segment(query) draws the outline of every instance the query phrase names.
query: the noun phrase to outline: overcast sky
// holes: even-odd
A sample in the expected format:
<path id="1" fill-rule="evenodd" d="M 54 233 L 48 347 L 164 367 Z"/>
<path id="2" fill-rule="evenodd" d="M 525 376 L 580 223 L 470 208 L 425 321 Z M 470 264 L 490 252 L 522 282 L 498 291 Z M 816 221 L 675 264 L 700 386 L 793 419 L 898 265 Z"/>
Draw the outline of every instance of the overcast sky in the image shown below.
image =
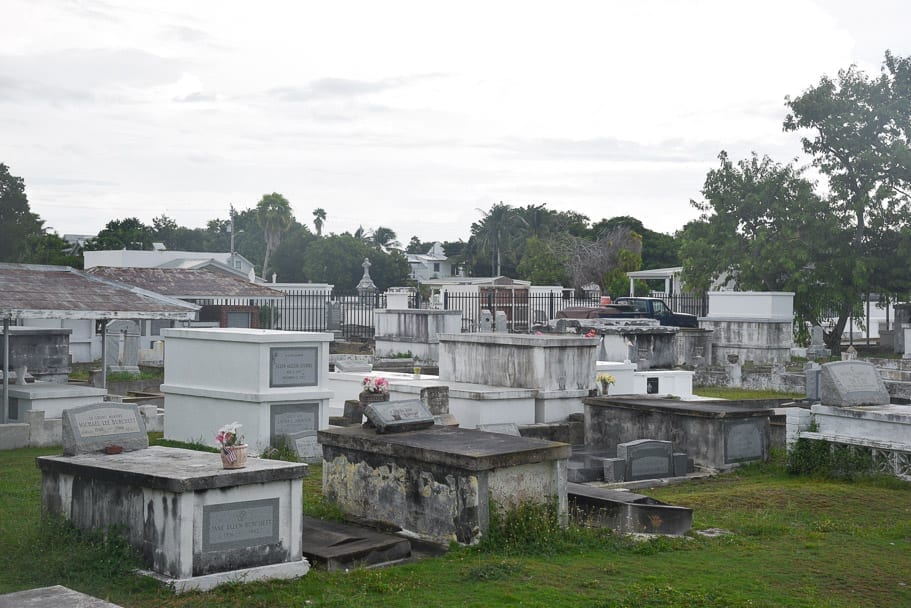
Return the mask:
<path id="1" fill-rule="evenodd" d="M 875 75 L 886 50 L 911 56 L 911 3 L 896 1 L 705 1 L 397 2 L 273 2 L 0 0 L 0 161 L 25 180 L 31 208 L 57 233 L 96 233 L 110 220 L 135 216 L 147 223 L 162 213 L 189 227 L 204 226 L 208 219 L 227 218 L 229 206 L 252 208 L 264 193 L 280 192 L 290 201 L 297 220 L 311 226 L 315 207 L 327 210 L 327 233 L 390 226 L 404 244 L 414 234 L 426 241 L 468 239 L 471 223 L 498 201 L 582 212 L 593 220 L 631 214 L 653 230 L 672 233 L 697 215 L 691 204 L 723 148 L 736 160 L 754 151 L 784 162 L 801 154 L 796 134 L 783 134 L 784 99 L 854 63 Z"/>

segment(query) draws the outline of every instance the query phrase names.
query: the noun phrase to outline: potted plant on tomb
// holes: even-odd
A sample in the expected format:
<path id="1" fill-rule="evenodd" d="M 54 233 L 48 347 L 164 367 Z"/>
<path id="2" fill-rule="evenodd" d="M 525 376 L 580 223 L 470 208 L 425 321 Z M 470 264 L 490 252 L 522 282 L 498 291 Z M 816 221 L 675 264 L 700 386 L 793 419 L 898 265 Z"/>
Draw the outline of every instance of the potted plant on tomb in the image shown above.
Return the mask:
<path id="1" fill-rule="evenodd" d="M 244 437 L 238 433 L 242 425 L 235 421 L 222 427 L 216 435 L 215 440 L 219 447 L 224 469 L 236 469 L 245 467 L 247 462 L 247 454 L 248 446 L 244 442 Z"/>
<path id="2" fill-rule="evenodd" d="M 359 404 L 363 407 L 371 403 L 386 401 L 389 399 L 389 384 L 388 380 L 382 377 L 368 377 L 363 378 L 362 386 L 362 390 L 359 395 Z"/>
<path id="3" fill-rule="evenodd" d="M 609 395 L 609 387 L 615 383 L 616 379 L 612 374 L 602 373 L 598 374 L 596 379 L 599 385 L 601 394 L 604 395 Z"/>

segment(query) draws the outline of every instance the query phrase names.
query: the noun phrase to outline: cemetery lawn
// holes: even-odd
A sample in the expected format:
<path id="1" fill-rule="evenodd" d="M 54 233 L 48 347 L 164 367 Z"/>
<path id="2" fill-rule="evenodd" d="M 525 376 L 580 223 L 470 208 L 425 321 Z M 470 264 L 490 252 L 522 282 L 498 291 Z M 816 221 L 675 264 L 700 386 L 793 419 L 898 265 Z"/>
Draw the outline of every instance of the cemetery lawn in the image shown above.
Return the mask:
<path id="1" fill-rule="evenodd" d="M 787 475 L 781 454 L 765 465 L 745 467 L 736 472 L 643 493 L 670 503 L 694 508 L 694 529 L 724 528 L 733 534 L 715 538 L 659 539 L 643 542 L 578 528 L 562 532 L 534 520 L 514 538 L 494 548 L 453 548 L 445 556 L 383 569 L 330 573 L 316 568 L 298 580 L 229 585 L 210 592 L 175 596 L 148 578 L 130 573 L 135 563 L 124 546 L 113 540 L 85 539 L 57 521 L 41 522 L 39 477 L 35 456 L 61 453 L 59 448 L 0 451 L 0 594 L 58 583 L 126 607 L 306 607 L 521 606 L 602 608 L 628 606 L 723 607 L 823 606 L 828 607 L 911 606 L 911 484 L 892 479 L 831 480 Z M 321 468 L 315 465 L 304 486 L 309 511 L 319 502 Z"/>

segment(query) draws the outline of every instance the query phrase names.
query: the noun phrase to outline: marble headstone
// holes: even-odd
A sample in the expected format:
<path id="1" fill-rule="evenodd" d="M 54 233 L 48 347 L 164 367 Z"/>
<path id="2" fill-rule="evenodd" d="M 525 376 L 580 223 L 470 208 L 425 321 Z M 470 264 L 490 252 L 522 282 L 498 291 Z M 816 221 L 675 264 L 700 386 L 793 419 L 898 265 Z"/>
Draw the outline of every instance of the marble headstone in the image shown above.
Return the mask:
<path id="1" fill-rule="evenodd" d="M 867 362 L 855 361 L 838 361 L 822 365 L 820 380 L 820 400 L 823 405 L 842 407 L 884 405 L 890 404 L 890 397 L 884 382 L 873 364 Z"/>
<path id="2" fill-rule="evenodd" d="M 63 451 L 65 456 L 102 452 L 110 446 L 119 446 L 124 451 L 133 451 L 148 448 L 148 439 L 145 423 L 137 405 L 111 402 L 103 402 L 64 410 L 62 417 L 62 429 Z"/>

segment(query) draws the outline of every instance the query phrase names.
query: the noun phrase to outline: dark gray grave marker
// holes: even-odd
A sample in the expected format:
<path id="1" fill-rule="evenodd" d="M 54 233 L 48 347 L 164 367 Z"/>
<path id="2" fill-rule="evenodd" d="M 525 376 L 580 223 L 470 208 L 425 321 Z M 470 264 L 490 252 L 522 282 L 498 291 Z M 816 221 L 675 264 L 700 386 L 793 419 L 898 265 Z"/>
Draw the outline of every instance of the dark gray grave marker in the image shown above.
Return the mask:
<path id="1" fill-rule="evenodd" d="M 365 412 L 368 419 L 376 428 L 378 433 L 390 433 L 416 430 L 428 428 L 434 425 L 434 416 L 420 400 L 403 400 L 401 401 L 393 401 L 379 402 L 368 405 Z"/>
<path id="2" fill-rule="evenodd" d="M 67 456 L 100 452 L 111 446 L 119 446 L 124 452 L 148 448 L 148 438 L 144 421 L 137 405 L 109 402 L 103 402 L 64 410 L 62 417 L 63 454 Z"/>
<path id="3" fill-rule="evenodd" d="M 209 552 L 279 543 L 279 497 L 258 500 L 208 505 L 203 505 L 203 519 L 202 542 L 203 552 Z"/>
<path id="4" fill-rule="evenodd" d="M 617 457 L 626 460 L 626 480 L 630 481 L 674 476 L 672 453 L 672 443 L 668 441 L 642 439 L 617 445 Z"/>
<path id="5" fill-rule="evenodd" d="M 764 450 L 763 435 L 759 420 L 746 420 L 725 422 L 724 430 L 725 464 L 759 460 L 764 459 Z"/>
<path id="6" fill-rule="evenodd" d="M 659 377 L 650 377 L 646 379 L 647 385 L 647 394 L 659 394 Z"/>
<path id="7" fill-rule="evenodd" d="M 823 405 L 842 407 L 847 407 L 871 405 L 888 405 L 890 401 L 889 394 L 881 377 L 873 364 L 866 362 L 853 360 L 828 363 L 822 365 L 820 380 L 820 400 Z"/>

